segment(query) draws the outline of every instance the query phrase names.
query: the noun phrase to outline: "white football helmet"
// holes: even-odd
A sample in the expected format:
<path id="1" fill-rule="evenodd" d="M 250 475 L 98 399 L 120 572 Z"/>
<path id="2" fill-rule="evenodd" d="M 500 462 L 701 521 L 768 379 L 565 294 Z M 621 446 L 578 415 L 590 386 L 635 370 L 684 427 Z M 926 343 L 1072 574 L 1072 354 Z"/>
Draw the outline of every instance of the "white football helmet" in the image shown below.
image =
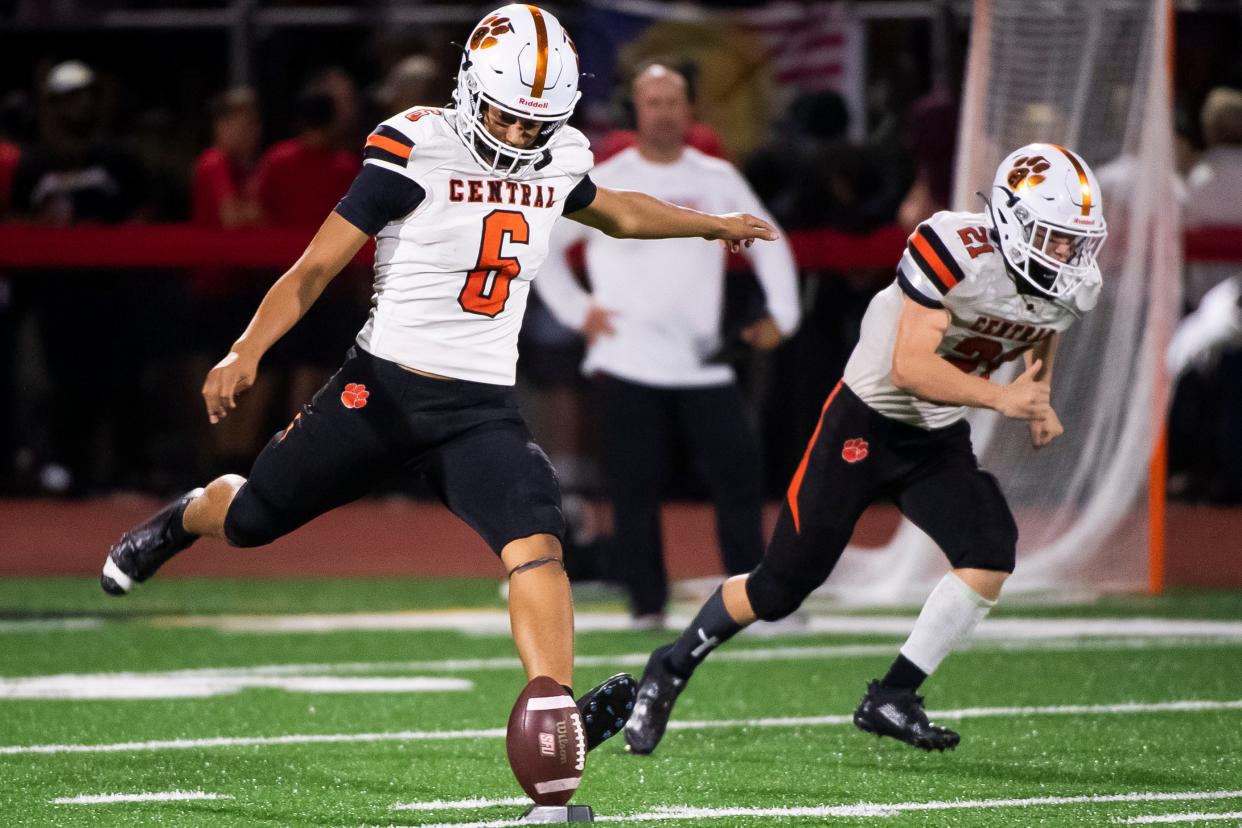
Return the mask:
<path id="1" fill-rule="evenodd" d="M 1066 298 L 1099 272 L 1097 257 L 1107 234 L 1099 185 L 1093 172 L 1079 156 L 1060 145 L 1036 143 L 1015 150 L 998 167 L 990 194 L 988 215 L 1008 268 L 1040 292 L 1054 298 Z"/>
<path id="2" fill-rule="evenodd" d="M 489 174 L 507 178 L 523 176 L 543 156 L 546 146 L 571 115 L 580 96 L 578 89 L 579 72 L 577 50 L 555 16 L 533 5 L 508 4 L 485 16 L 474 29 L 465 48 L 454 93 L 456 129 L 463 142 Z M 517 148 L 490 135 L 482 121 L 485 106 L 496 107 L 513 116 L 541 122 L 541 130 L 531 147 Z"/>

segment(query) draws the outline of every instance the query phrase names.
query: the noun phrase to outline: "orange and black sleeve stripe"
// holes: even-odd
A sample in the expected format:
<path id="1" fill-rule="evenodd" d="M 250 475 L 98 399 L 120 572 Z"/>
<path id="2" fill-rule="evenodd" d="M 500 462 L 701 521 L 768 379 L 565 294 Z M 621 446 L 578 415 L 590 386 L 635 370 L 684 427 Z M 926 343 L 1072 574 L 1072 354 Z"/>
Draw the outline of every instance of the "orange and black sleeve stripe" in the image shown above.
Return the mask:
<path id="1" fill-rule="evenodd" d="M 398 130 L 386 125 L 380 125 L 367 139 L 363 153 L 364 159 L 373 159 L 380 160 L 403 167 L 407 166 L 414 142 Z"/>
<path id="2" fill-rule="evenodd" d="M 934 231 L 925 224 L 921 224 L 908 239 L 907 249 L 915 263 L 942 295 L 947 293 L 966 277 L 947 247 Z"/>

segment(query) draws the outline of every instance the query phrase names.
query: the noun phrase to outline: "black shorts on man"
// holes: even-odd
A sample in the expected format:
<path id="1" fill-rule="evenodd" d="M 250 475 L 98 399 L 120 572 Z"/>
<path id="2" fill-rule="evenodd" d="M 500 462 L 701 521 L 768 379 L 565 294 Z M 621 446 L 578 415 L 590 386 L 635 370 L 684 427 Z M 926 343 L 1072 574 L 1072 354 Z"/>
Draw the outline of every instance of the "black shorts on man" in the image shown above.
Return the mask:
<path id="1" fill-rule="evenodd" d="M 1015 564 L 1017 526 L 996 478 L 980 467 L 971 446 L 969 425 L 963 420 L 939 429 L 925 429 L 886 417 L 867 405 L 843 382 L 830 395 L 802 461 L 793 478 L 766 554 L 747 582 L 747 593 L 759 618 L 773 621 L 794 612 L 809 593 L 825 581 L 844 551 L 863 510 L 878 499 L 891 499 L 906 517 L 934 540 L 954 567 L 1012 572 Z"/>
<path id="2" fill-rule="evenodd" d="M 267 544 L 326 512 L 360 497 L 386 477 L 404 471 L 422 475 L 450 510 L 473 528 L 498 555 L 509 542 L 537 534 L 564 535 L 558 479 L 547 457 L 533 439 L 515 404 L 513 387 L 423 376 L 355 347 L 351 348 L 343 365 L 283 431 L 275 435 L 258 456 L 248 478 L 230 505 L 224 528 L 230 543 L 246 547 Z"/>

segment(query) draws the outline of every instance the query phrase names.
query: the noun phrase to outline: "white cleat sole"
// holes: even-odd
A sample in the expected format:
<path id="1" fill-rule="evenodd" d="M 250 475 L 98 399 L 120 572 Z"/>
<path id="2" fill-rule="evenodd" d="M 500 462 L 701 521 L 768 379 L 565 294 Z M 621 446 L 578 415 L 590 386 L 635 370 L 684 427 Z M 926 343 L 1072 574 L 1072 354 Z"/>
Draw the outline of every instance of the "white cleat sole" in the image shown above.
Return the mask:
<path id="1" fill-rule="evenodd" d="M 110 579 L 125 593 L 129 593 L 132 589 L 135 583 L 132 578 L 122 571 L 109 556 L 106 560 L 104 565 L 102 574 Z"/>

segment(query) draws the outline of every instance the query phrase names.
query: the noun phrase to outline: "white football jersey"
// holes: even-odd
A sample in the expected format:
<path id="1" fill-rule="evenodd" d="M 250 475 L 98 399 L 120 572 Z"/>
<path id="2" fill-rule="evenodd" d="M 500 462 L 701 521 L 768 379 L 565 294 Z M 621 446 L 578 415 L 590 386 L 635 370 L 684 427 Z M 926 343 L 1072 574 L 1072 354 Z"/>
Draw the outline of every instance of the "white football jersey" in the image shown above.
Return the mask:
<path id="1" fill-rule="evenodd" d="M 930 429 L 951 425 L 965 415 L 965 407 L 926 401 L 895 387 L 890 376 L 897 329 L 905 295 L 924 306 L 948 310 L 952 318 L 936 353 L 967 373 L 987 378 L 1004 363 L 1014 359 L 1038 343 L 1070 327 L 1076 319 L 1096 305 L 1100 289 L 1099 277 L 1081 286 L 1066 300 L 1060 301 L 1019 293 L 992 241 L 983 214 L 942 211 L 918 226 L 910 237 L 894 283 L 873 298 L 864 316 L 859 340 L 847 364 L 843 378 L 846 385 L 874 410 L 895 420 Z"/>
<path id="2" fill-rule="evenodd" d="M 488 177 L 449 123 L 452 110 L 416 107 L 386 120 L 369 139 L 365 162 L 410 177 L 426 194 L 414 211 L 385 225 L 376 236 L 375 276 L 371 315 L 356 339 L 359 345 L 374 355 L 425 372 L 471 381 L 507 385 L 515 382 L 518 338 L 532 279 L 547 255 L 550 231 L 562 213 L 565 199 L 592 168 L 593 157 L 586 137 L 567 125 L 554 136 L 544 160 L 520 181 Z"/>

